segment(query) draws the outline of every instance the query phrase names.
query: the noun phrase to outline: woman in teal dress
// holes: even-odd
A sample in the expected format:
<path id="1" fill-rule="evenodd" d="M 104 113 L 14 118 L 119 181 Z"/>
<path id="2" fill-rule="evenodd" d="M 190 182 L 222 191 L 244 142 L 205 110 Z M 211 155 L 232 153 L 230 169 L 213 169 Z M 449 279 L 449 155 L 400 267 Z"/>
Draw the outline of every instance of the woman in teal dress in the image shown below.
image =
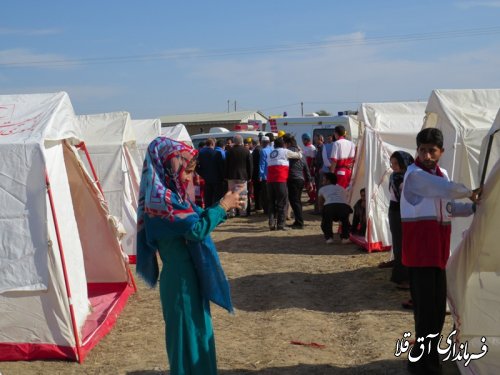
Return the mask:
<path id="1" fill-rule="evenodd" d="M 210 375 L 217 374 L 215 344 L 210 313 L 209 300 L 232 312 L 232 307 L 228 283 L 223 271 L 210 234 L 216 226 L 225 221 L 227 210 L 241 207 L 245 202 L 238 192 L 228 192 L 220 202 L 213 206 L 203 210 L 190 201 L 185 192 L 195 168 L 197 151 L 185 144 L 163 137 L 158 137 L 149 145 L 143 168 L 139 196 L 137 245 L 137 272 L 152 288 L 157 283 L 159 272 L 157 253 L 159 253 L 163 265 L 160 277 L 160 295 L 166 328 L 166 343 L 171 375 Z"/>

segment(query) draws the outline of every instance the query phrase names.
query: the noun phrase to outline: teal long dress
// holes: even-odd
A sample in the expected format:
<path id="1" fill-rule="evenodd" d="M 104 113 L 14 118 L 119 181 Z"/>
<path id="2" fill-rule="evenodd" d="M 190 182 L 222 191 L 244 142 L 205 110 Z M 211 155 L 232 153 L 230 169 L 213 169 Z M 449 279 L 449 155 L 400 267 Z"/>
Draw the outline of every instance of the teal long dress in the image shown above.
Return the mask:
<path id="1" fill-rule="evenodd" d="M 226 220 L 226 212 L 221 206 L 217 205 L 205 210 L 204 214 L 200 215 L 200 219 L 187 234 L 163 239 L 158 241 L 159 253 L 163 263 L 160 279 L 160 295 L 166 328 L 166 343 L 171 375 L 217 375 L 215 343 L 211 319 L 209 301 L 202 297 L 195 269 L 187 248 L 185 240 L 201 240 L 211 233 L 215 227 Z M 197 208 L 198 214 L 203 211 Z"/>

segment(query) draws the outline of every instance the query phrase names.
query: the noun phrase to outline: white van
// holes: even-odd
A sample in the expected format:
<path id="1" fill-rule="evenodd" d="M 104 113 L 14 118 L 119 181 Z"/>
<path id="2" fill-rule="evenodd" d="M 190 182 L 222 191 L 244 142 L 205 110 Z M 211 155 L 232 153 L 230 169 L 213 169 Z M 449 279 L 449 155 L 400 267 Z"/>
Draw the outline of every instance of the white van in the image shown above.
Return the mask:
<path id="1" fill-rule="evenodd" d="M 315 116 L 293 117 L 285 117 L 272 119 L 268 119 L 272 130 L 277 131 L 282 130 L 295 136 L 298 143 L 301 144 L 301 140 L 302 134 L 307 133 L 313 137 L 318 134 L 322 134 L 325 139 L 329 136 L 332 136 L 335 126 L 342 125 L 346 130 L 347 134 L 347 138 L 356 143 L 359 135 L 359 129 L 360 125 L 356 115 L 350 114 L 344 114 L 337 116 Z"/>
<path id="2" fill-rule="evenodd" d="M 213 138 L 217 140 L 224 140 L 225 144 L 228 138 L 232 140 L 234 136 L 238 134 L 242 136 L 243 140 L 250 138 L 254 140 L 258 141 L 258 137 L 259 133 L 265 134 L 264 132 L 252 130 L 245 130 L 231 131 L 225 128 L 219 127 L 209 129 L 209 133 L 204 133 L 198 134 L 191 136 L 194 148 L 195 146 L 197 149 L 200 142 L 205 142 L 209 138 Z"/>

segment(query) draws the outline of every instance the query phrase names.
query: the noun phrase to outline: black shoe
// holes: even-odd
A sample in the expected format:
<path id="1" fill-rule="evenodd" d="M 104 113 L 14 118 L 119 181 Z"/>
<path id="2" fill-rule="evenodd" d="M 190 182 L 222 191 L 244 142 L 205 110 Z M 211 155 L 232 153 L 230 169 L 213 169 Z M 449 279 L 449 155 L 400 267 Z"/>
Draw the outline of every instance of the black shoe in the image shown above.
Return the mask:
<path id="1" fill-rule="evenodd" d="M 299 230 L 303 230 L 304 228 L 304 226 L 299 224 L 293 224 L 289 227 L 292 229 Z"/>
<path id="2" fill-rule="evenodd" d="M 275 231 L 276 229 L 276 227 L 274 226 L 269 226 L 269 230 L 271 231 Z"/>
<path id="3" fill-rule="evenodd" d="M 283 226 L 279 226 L 278 225 L 277 230 L 286 231 L 291 230 L 288 228 Z"/>

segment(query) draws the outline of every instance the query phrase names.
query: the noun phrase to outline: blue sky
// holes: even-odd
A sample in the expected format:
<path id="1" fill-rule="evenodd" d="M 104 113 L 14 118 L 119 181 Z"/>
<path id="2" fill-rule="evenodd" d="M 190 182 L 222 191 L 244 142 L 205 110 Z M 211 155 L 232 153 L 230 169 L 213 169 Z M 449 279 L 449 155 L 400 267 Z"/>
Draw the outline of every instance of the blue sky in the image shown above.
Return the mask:
<path id="1" fill-rule="evenodd" d="M 89 0 L 76 2 L 70 1 L 32 1 L 6 1 L 1 3 L 0 41 L 0 94 L 68 91 L 77 115 L 127 110 L 136 119 L 157 117 L 161 115 L 227 111 L 229 99 L 231 111 L 236 100 L 237 110 L 259 110 L 268 115 L 287 111 L 289 115 L 300 115 L 302 101 L 306 113 L 323 109 L 333 113 L 346 109 L 356 109 L 363 102 L 426 100 L 434 88 L 500 88 L 500 1 L 442 0 L 397 1 L 235 0 L 177 2 L 169 1 Z"/>

